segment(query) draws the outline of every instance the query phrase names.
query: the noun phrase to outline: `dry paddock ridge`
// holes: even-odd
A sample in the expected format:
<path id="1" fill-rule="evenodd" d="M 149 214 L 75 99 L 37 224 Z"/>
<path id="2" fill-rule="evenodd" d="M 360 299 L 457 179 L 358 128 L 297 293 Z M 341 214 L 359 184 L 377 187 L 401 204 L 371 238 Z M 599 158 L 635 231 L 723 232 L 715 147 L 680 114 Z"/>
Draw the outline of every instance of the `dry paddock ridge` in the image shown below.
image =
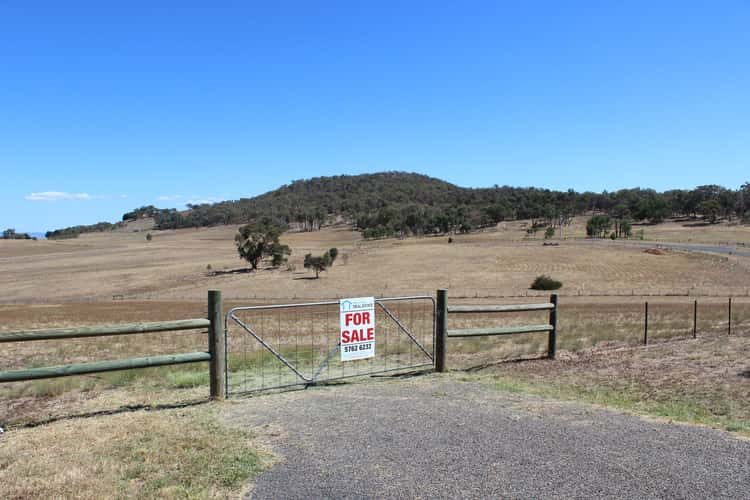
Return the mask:
<path id="1" fill-rule="evenodd" d="M 531 396 L 498 391 L 484 385 L 454 376 L 431 375 L 411 378 L 375 381 L 263 396 L 233 404 L 225 416 L 232 425 L 248 426 L 279 456 L 277 463 L 257 478 L 248 498 L 614 498 L 747 498 L 750 492 L 750 441 L 717 430 L 646 419 L 585 405 L 551 401 Z"/>

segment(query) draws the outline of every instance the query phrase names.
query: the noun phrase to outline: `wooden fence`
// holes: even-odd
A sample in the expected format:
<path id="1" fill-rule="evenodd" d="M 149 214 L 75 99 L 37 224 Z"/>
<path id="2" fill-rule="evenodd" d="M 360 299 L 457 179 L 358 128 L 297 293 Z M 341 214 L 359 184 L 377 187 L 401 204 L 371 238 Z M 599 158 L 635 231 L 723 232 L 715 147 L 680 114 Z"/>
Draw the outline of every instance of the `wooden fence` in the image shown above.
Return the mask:
<path id="1" fill-rule="evenodd" d="M 554 359 L 556 355 L 558 298 L 558 294 L 552 294 L 548 303 L 500 305 L 474 305 L 448 306 L 448 290 L 442 289 L 437 291 L 435 354 L 435 370 L 444 373 L 447 369 L 446 363 L 447 343 L 447 338 L 461 338 L 483 336 L 505 335 L 548 332 L 548 357 Z M 448 314 L 507 313 L 511 313 L 549 310 L 549 320 L 547 324 L 524 325 L 520 326 L 461 329 L 448 329 Z"/>
<path id="2" fill-rule="evenodd" d="M 208 362 L 210 375 L 210 396 L 214 399 L 223 399 L 225 395 L 225 335 L 221 291 L 211 290 L 208 294 L 208 318 L 155 322 L 37 330 L 0 332 L 0 343 L 127 335 L 207 328 L 207 351 L 172 354 L 116 360 L 62 365 L 7 371 L 0 371 L 0 383 L 21 381 L 89 374 L 140 368 L 164 366 L 198 362 Z"/>

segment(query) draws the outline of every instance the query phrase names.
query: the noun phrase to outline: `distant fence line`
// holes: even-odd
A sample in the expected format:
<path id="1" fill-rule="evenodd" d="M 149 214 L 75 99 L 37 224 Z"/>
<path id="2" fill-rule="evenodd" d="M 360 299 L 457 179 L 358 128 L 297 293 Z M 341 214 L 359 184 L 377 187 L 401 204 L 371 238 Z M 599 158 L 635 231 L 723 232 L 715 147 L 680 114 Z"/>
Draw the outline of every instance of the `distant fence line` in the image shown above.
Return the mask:
<path id="1" fill-rule="evenodd" d="M 719 291 L 701 287 L 683 288 L 659 288 L 651 290 L 640 290 L 635 288 L 621 289 L 594 289 L 578 288 L 572 289 L 563 287 L 555 292 L 562 297 L 715 297 L 719 298 L 738 297 L 750 297 L 750 287 L 724 287 Z M 448 285 L 439 287 L 450 290 L 451 295 L 454 299 L 485 298 L 493 299 L 514 298 L 546 298 L 550 292 L 527 289 L 512 289 L 505 291 L 496 287 L 479 288 L 475 287 L 469 288 L 452 287 Z M 314 291 L 307 293 L 286 293 L 274 294 L 260 293 L 228 295 L 227 300 L 321 300 L 326 299 L 337 300 L 343 297 L 353 296 L 362 293 L 361 289 L 338 292 L 338 294 L 324 297 Z M 413 289 L 395 288 L 386 286 L 368 290 L 375 296 L 382 296 L 409 295 L 418 292 Z M 129 300 L 166 300 L 162 297 L 142 296 L 133 295 L 125 298 Z M 418 291 L 420 293 L 434 293 L 430 288 Z M 176 297 L 172 300 L 190 300 L 186 298 Z"/>
<path id="2" fill-rule="evenodd" d="M 701 288 L 679 289 L 656 289 L 652 291 L 633 289 L 612 290 L 584 289 L 561 289 L 556 291 L 560 297 L 650 297 L 675 298 L 679 297 L 704 298 L 741 298 L 750 297 L 750 288 L 732 288 L 710 290 Z M 149 294 L 145 295 L 135 294 L 117 294 L 113 295 L 102 295 L 55 298 L 56 303 L 79 303 L 110 301 L 141 301 L 146 302 L 199 301 L 198 295 L 185 294 L 181 296 L 167 297 Z M 501 299 L 542 298 L 547 297 L 548 292 L 531 290 L 517 290 L 504 292 L 494 288 L 485 288 L 467 289 L 444 287 L 451 291 L 451 297 L 455 299 Z M 344 297 L 362 294 L 362 290 L 353 290 L 324 297 L 317 293 L 272 294 L 260 293 L 227 295 L 224 300 L 258 300 L 262 301 L 275 300 L 337 300 Z M 385 287 L 368 291 L 374 296 L 405 295 L 416 293 L 414 289 L 397 289 Z M 0 304 L 13 305 L 49 303 L 50 302 L 25 299 L 12 299 L 10 300 L 0 300 Z M 201 295 L 205 294 L 205 288 L 195 288 Z M 431 293 L 431 290 L 422 290 L 418 293 Z"/>

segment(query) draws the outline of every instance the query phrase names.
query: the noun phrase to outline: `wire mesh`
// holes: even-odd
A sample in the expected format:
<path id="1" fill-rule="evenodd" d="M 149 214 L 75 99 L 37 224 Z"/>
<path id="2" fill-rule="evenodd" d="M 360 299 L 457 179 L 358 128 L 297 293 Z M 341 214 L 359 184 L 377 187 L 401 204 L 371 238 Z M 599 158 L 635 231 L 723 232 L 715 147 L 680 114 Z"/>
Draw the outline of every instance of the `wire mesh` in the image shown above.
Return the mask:
<path id="1" fill-rule="evenodd" d="M 351 377 L 365 376 L 432 365 L 433 361 L 434 319 L 434 298 L 426 296 L 375 299 L 375 357 L 353 361 L 342 361 L 340 353 L 339 301 L 243 307 L 232 308 L 226 315 L 227 347 L 227 393 L 231 395 L 310 384 Z"/>

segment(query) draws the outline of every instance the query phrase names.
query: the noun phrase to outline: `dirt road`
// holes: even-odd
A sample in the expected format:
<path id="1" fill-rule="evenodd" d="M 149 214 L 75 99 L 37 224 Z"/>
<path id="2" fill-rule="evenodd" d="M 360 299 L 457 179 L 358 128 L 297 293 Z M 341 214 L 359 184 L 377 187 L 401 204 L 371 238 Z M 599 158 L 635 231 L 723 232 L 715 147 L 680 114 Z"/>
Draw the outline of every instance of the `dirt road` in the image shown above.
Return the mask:
<path id="1" fill-rule="evenodd" d="M 726 433 L 704 428 L 648 420 L 585 405 L 548 401 L 531 396 L 502 392 L 475 382 L 462 382 L 455 376 L 428 375 L 409 379 L 369 381 L 258 397 L 234 402 L 227 412 L 229 422 L 254 429 L 258 437 L 281 457 L 277 464 L 259 476 L 249 497 L 256 498 L 448 498 L 463 497 L 564 498 L 748 498 L 750 494 L 750 441 Z"/>

